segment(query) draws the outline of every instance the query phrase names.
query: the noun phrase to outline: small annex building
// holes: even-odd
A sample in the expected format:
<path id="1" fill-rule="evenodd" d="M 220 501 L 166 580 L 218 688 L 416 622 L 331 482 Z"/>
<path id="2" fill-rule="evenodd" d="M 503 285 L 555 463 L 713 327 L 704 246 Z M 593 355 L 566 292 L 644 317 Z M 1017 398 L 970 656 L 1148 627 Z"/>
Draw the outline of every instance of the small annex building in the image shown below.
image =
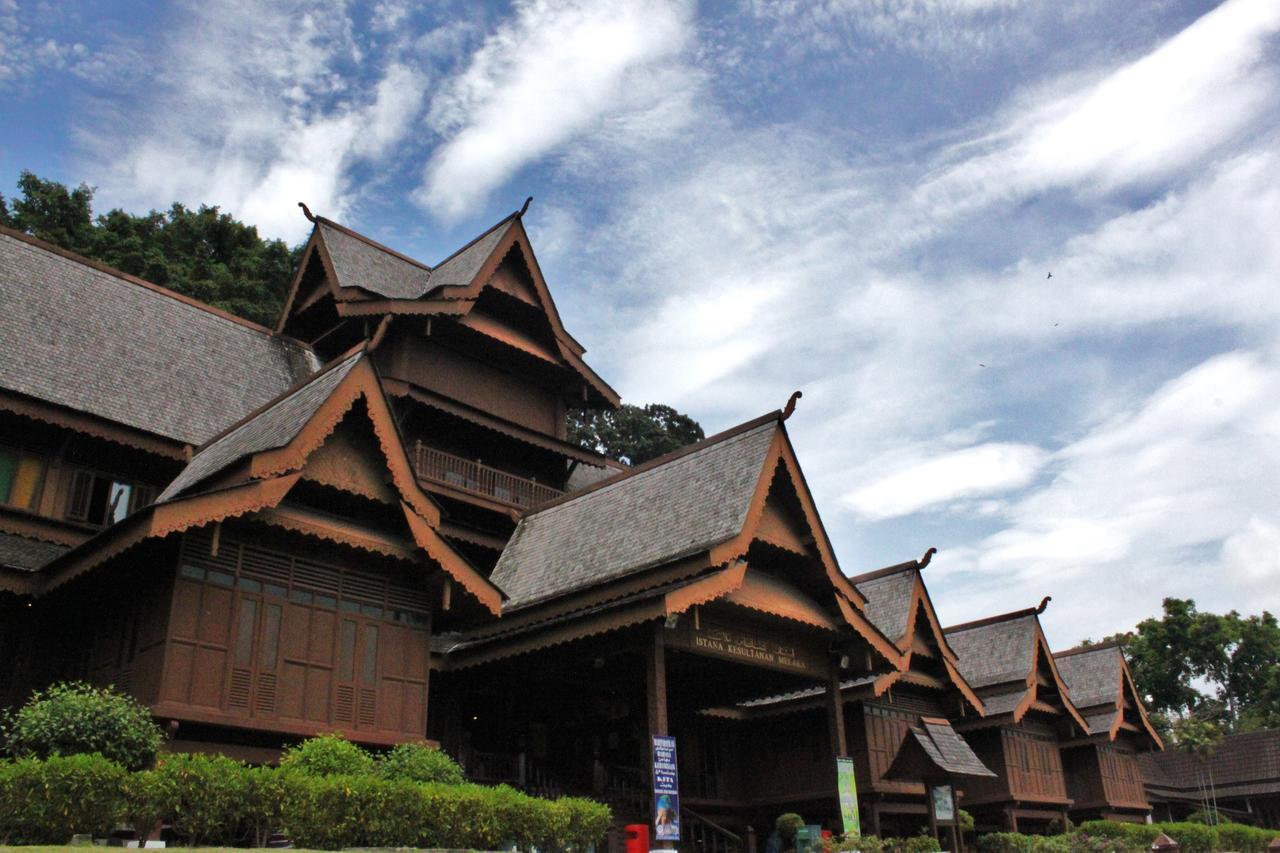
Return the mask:
<path id="1" fill-rule="evenodd" d="M 375 748 L 426 737 L 460 760 L 470 778 L 548 795 L 581 794 L 609 801 L 620 825 L 652 818 L 652 736 L 676 737 L 683 849 L 743 851 L 785 810 L 840 831 L 836 758 L 852 759 L 864 831 L 908 835 L 928 826 L 952 848 L 956 802 L 984 826 L 1035 829 L 1077 809 L 1142 817 L 1146 801 L 1113 779 L 1139 751 L 1159 749 L 1118 648 L 1051 655 L 1034 609 L 943 630 L 924 579 L 933 554 L 868 573 L 839 563 L 786 428 L 796 402 L 642 465 L 625 466 L 567 440 L 566 415 L 574 409 L 618 407 L 620 397 L 585 361 L 585 349 L 565 329 L 524 227 L 525 205 L 432 267 L 303 208 L 313 226 L 278 325 L 267 329 L 5 228 L 0 235 L 0 551 L 0 695 L 11 705 L 56 679 L 82 678 L 128 690 L 169 729 L 171 750 L 218 750 L 252 762 L 273 762 L 285 743 L 334 729 Z"/>

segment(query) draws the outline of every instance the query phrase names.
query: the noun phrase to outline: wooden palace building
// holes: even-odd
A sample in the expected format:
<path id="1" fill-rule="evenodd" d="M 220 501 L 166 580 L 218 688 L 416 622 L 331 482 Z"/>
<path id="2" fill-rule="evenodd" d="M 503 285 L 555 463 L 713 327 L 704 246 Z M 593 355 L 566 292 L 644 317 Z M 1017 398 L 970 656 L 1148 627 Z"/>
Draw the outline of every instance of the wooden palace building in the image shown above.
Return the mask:
<path id="1" fill-rule="evenodd" d="M 1034 609 L 943 629 L 921 572 L 931 556 L 867 573 L 839 564 L 785 427 L 795 403 L 640 466 L 623 466 L 566 440 L 568 410 L 619 406 L 618 394 L 583 361 L 584 349 L 563 326 L 517 211 L 433 267 L 317 216 L 280 323 L 269 330 L 13 231 L 0 228 L 0 705 L 17 703 L 52 680 L 80 678 L 128 690 L 169 729 L 173 750 L 216 750 L 267 763 L 291 740 L 335 729 L 373 748 L 426 737 L 457 757 L 474 781 L 511 783 L 538 794 L 579 793 L 610 801 L 620 824 L 650 820 L 653 735 L 676 737 L 683 847 L 736 851 L 785 810 L 840 831 L 836 757 L 852 757 L 864 831 L 907 835 L 930 823 L 952 844 L 931 791 L 950 788 L 981 826 L 1042 830 L 1062 815 L 1147 815 L 1136 753 L 1159 748 L 1118 648 L 1051 654 Z"/>

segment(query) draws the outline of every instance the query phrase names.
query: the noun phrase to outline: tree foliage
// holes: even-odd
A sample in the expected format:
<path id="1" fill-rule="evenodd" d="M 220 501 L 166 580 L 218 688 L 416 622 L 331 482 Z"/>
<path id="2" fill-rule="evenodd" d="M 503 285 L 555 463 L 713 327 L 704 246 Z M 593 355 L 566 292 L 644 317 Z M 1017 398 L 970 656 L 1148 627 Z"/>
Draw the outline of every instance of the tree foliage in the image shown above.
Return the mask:
<path id="1" fill-rule="evenodd" d="M 637 465 L 705 438 L 704 430 L 695 420 L 669 406 L 661 404 L 649 404 L 642 407 L 624 404 L 618 410 L 602 410 L 588 409 L 571 412 L 568 419 L 568 439 L 585 448 L 622 462 Z"/>
<path id="2" fill-rule="evenodd" d="M 302 248 L 290 249 L 283 241 L 262 239 L 254 226 L 247 225 L 213 207 L 202 205 L 195 211 L 175 202 L 167 211 L 134 215 L 117 208 L 95 217 L 92 210 L 94 189 L 82 183 L 74 189 L 24 170 L 18 181 L 19 195 L 8 205 L 0 196 L 0 223 L 240 316 L 270 326 L 277 320 Z"/>
<path id="3" fill-rule="evenodd" d="M 1222 615 L 1197 610 L 1194 600 L 1169 598 L 1163 600 L 1163 615 L 1141 621 L 1131 633 L 1118 637 L 1124 642 L 1137 686 L 1155 712 L 1167 718 L 1175 742 L 1181 739 L 1180 733 L 1199 744 L 1204 733 L 1200 728 L 1186 728 L 1181 721 L 1193 716 L 1201 723 L 1211 723 L 1227 731 L 1280 726 L 1280 623 L 1270 612 L 1244 617 L 1234 610 Z"/>

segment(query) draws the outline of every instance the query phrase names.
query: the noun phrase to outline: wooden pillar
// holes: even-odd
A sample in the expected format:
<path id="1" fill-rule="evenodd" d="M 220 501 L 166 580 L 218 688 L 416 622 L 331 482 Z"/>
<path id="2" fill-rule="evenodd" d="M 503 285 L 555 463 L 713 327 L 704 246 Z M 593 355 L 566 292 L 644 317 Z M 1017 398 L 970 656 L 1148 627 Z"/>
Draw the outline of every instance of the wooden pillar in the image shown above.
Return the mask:
<path id="1" fill-rule="evenodd" d="M 880 803 L 877 801 L 872 801 L 870 809 L 872 835 L 878 837 L 882 837 L 880 815 Z"/>
<path id="2" fill-rule="evenodd" d="M 665 646 L 664 625 L 660 622 L 654 625 L 651 640 L 646 643 L 647 718 L 650 737 L 648 746 L 650 770 L 651 787 L 649 796 L 651 801 L 650 827 L 652 832 L 656 824 L 657 815 L 652 811 L 654 807 L 652 793 L 654 778 L 652 736 L 669 734 L 668 725 L 667 686 L 665 662 Z M 676 843 L 668 841 L 652 841 L 651 846 L 655 849 L 675 849 Z"/>
<path id="3" fill-rule="evenodd" d="M 647 705 L 648 723 L 650 735 L 668 735 L 667 687 L 665 661 L 665 641 L 663 624 L 655 625 L 651 641 L 646 645 L 647 669 Z"/>
<path id="4" fill-rule="evenodd" d="M 833 662 L 829 673 L 827 694 L 828 701 L 829 732 L 831 748 L 836 757 L 848 757 L 848 751 L 844 717 L 844 710 L 840 686 L 840 672 L 838 663 Z"/>

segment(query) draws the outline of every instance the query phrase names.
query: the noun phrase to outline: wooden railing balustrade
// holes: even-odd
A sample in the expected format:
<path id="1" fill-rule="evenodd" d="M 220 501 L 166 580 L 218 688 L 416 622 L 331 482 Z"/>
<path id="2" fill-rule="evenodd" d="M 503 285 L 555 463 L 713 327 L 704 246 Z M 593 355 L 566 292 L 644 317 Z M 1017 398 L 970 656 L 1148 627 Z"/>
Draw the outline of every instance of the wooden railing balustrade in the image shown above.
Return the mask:
<path id="1" fill-rule="evenodd" d="M 412 460 L 418 478 L 447 485 L 463 491 L 483 496 L 515 507 L 528 508 L 562 496 L 562 491 L 538 482 L 534 479 L 520 477 L 482 463 L 433 448 L 418 441 L 414 443 Z"/>

